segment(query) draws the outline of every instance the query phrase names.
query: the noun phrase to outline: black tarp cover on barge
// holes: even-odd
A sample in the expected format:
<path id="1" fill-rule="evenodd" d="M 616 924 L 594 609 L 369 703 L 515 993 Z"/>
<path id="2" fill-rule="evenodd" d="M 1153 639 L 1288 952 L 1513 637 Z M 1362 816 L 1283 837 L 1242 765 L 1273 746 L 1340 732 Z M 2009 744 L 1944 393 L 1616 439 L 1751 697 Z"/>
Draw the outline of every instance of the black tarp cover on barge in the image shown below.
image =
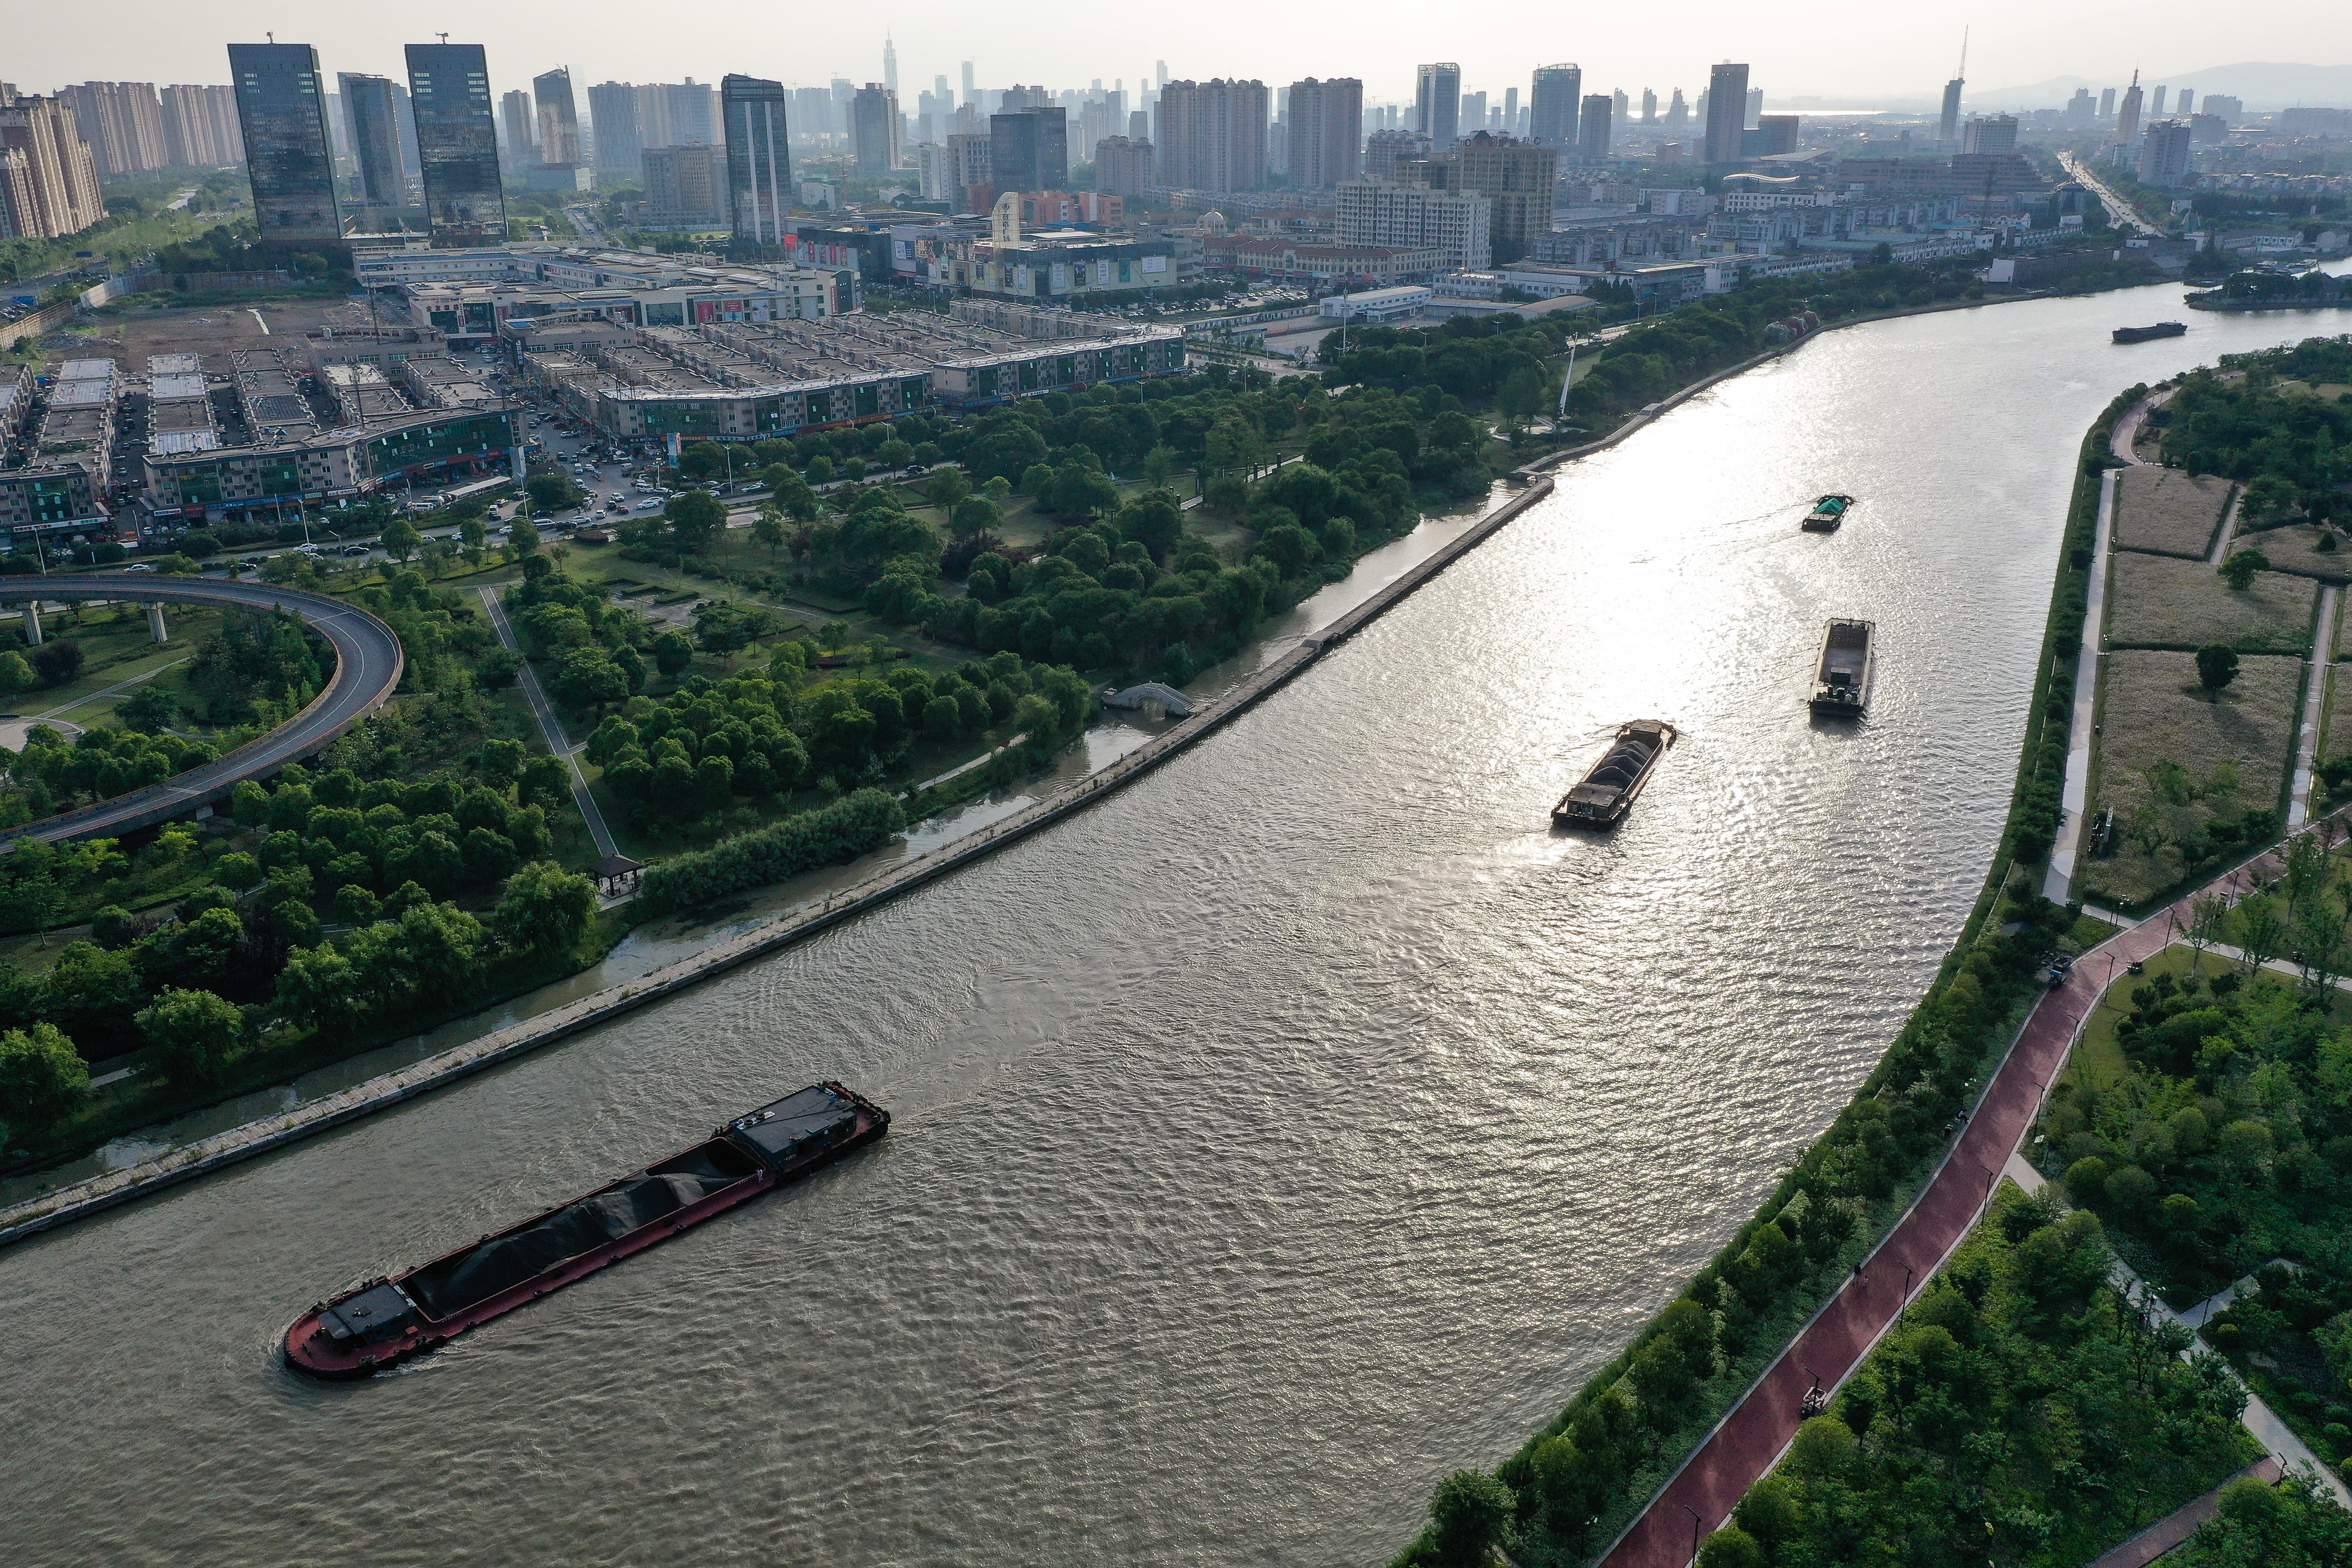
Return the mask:
<path id="1" fill-rule="evenodd" d="M 661 1218 L 751 1174 L 750 1161 L 722 1142 L 713 1142 L 564 1206 L 528 1228 L 490 1239 L 464 1253 L 423 1268 L 402 1282 L 408 1292 L 433 1318 L 445 1319 L 572 1258 Z"/>

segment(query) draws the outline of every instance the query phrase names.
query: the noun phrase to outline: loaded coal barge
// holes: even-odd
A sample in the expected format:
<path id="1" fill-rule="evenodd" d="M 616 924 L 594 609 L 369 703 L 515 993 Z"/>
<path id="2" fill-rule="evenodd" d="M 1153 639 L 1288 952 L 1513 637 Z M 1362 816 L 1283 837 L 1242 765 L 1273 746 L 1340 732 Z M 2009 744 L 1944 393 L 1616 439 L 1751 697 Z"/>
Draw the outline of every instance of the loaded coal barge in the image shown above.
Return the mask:
<path id="1" fill-rule="evenodd" d="M 2116 344 L 2126 344 L 2163 338 L 2185 335 L 2188 330 L 2185 322 L 2170 321 L 2142 327 L 2127 327 L 2114 329 L 2111 341 Z"/>
<path id="2" fill-rule="evenodd" d="M 1625 816 L 1665 751 L 1674 744 L 1678 733 L 1673 726 L 1661 721 L 1637 721 L 1622 725 L 1605 756 L 1553 807 L 1554 825 L 1567 826 L 1612 826 Z"/>
<path id="3" fill-rule="evenodd" d="M 890 1114 L 835 1081 L 810 1087 L 723 1124 L 708 1140 L 638 1173 L 402 1274 L 383 1278 L 311 1310 L 287 1331 L 283 1352 L 289 1366 L 324 1379 L 363 1379 L 801 1176 L 884 1134 Z"/>

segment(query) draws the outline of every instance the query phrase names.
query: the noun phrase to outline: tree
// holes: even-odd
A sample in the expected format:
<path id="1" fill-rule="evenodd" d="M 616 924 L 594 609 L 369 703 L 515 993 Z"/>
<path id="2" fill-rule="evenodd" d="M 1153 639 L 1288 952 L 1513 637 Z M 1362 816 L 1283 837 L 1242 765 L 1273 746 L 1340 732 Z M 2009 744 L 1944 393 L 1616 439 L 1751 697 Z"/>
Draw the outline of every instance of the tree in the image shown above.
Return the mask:
<path id="1" fill-rule="evenodd" d="M 510 948 L 532 950 L 550 954 L 568 953 L 577 947 L 597 913 L 595 887 L 588 879 L 545 861 L 527 865 L 511 876 L 493 918 L 493 927 L 500 942 Z"/>
<path id="2" fill-rule="evenodd" d="M 2200 683 L 2211 700 L 2218 700 L 2219 693 L 2232 682 L 2239 672 L 2241 656 L 2227 645 L 2212 644 L 2198 649 L 2195 658 Z M 2231 586 L 2242 587 L 2245 584 L 2232 578 Z M 2232 561 L 2242 559 L 2242 554 Z"/>
<path id="3" fill-rule="evenodd" d="M 694 655 L 694 644 L 682 632 L 673 629 L 663 633 L 655 639 L 653 648 L 656 665 L 664 679 L 674 681 L 680 678 L 691 665 Z"/>
<path id="4" fill-rule="evenodd" d="M 0 653 L 0 695 L 11 694 L 30 688 L 37 679 L 33 667 L 23 655 L 11 650 Z"/>
<path id="5" fill-rule="evenodd" d="M 932 473 L 924 483 L 922 489 L 926 500 L 944 514 L 950 513 L 972 492 L 973 488 L 970 479 L 960 468 L 947 468 Z"/>
<path id="6" fill-rule="evenodd" d="M 2242 592 L 2249 588 L 2256 574 L 2269 568 L 2270 563 L 2265 553 L 2258 547 L 2250 547 L 2232 553 L 2218 571 L 2231 589 Z"/>
<path id="7" fill-rule="evenodd" d="M 543 510 L 553 511 L 578 504 L 585 494 L 572 479 L 564 474 L 550 471 L 532 476 L 525 484 L 525 490 L 531 502 Z"/>
<path id="8" fill-rule="evenodd" d="M 710 542 L 726 526 L 726 508 L 717 498 L 705 491 L 692 490 L 672 498 L 663 509 L 671 542 L 682 553 L 698 553 L 708 548 Z"/>
<path id="9" fill-rule="evenodd" d="M 522 664 L 521 657 L 511 649 L 500 647 L 487 650 L 476 664 L 475 679 L 484 690 L 499 691 L 513 686 L 519 679 Z"/>
<path id="10" fill-rule="evenodd" d="M 395 516 L 383 525 L 378 540 L 379 545 L 397 561 L 405 563 L 422 542 L 423 537 L 415 526 L 404 518 Z"/>
<path id="11" fill-rule="evenodd" d="M 459 519 L 458 531 L 463 552 L 469 564 L 478 567 L 484 556 L 488 535 L 486 524 L 480 515 L 469 514 Z"/>
<path id="12" fill-rule="evenodd" d="M 0 1115 L 15 1136 L 47 1127 L 80 1104 L 89 1094 L 89 1072 L 69 1037 L 48 1023 L 35 1023 L 27 1028 L 9 1030 L 0 1036 Z"/>
<path id="13" fill-rule="evenodd" d="M 1145 482 L 1151 489 L 1165 489 L 1171 484 L 1176 463 L 1175 454 L 1165 446 L 1155 446 L 1146 455 L 1143 465 Z"/>
<path id="14" fill-rule="evenodd" d="M 769 550 L 772 563 L 783 549 L 787 540 L 784 511 L 778 506 L 772 503 L 759 509 L 751 531 L 753 542 Z"/>
<path id="15" fill-rule="evenodd" d="M 1002 520 L 996 502 L 981 496 L 969 496 L 956 504 L 950 515 L 950 530 L 958 538 L 969 538 L 990 531 Z"/>
<path id="16" fill-rule="evenodd" d="M 478 754 L 478 765 L 483 777 L 502 787 L 514 783 L 527 753 L 521 742 L 508 740 L 488 740 L 482 742 Z"/>
<path id="17" fill-rule="evenodd" d="M 31 662 L 43 684 L 52 687 L 66 685 L 77 677 L 82 668 L 85 658 L 84 651 L 78 644 L 69 640 L 53 639 L 32 650 Z"/>
<path id="18" fill-rule="evenodd" d="M 1431 1504 L 1432 1542 L 1436 1552 L 1436 1561 L 1445 1568 L 1486 1568 L 1516 1505 L 1512 1491 L 1495 1477 L 1477 1470 L 1458 1469 L 1438 1483 Z"/>
<path id="19" fill-rule="evenodd" d="M 780 474 L 772 469 L 772 493 L 773 503 L 782 507 L 793 521 L 804 523 L 812 521 L 819 515 L 821 506 L 816 493 L 801 475 L 784 468 Z"/>
<path id="20" fill-rule="evenodd" d="M 128 729 L 145 733 L 156 733 L 166 728 L 179 716 L 181 706 L 177 699 L 151 682 L 142 685 L 117 706 L 116 716 Z"/>
<path id="21" fill-rule="evenodd" d="M 167 989 L 150 1005 L 137 1013 L 134 1019 L 170 1081 L 178 1086 L 195 1086 L 215 1081 L 226 1068 L 228 1056 L 243 1032 L 242 1011 L 222 997 L 207 990 Z"/>
<path id="22" fill-rule="evenodd" d="M 1735 1525 L 1717 1530 L 1706 1538 L 1696 1559 L 1696 1568 L 1766 1568 L 1767 1559 L 1761 1547 L 1748 1532 Z"/>

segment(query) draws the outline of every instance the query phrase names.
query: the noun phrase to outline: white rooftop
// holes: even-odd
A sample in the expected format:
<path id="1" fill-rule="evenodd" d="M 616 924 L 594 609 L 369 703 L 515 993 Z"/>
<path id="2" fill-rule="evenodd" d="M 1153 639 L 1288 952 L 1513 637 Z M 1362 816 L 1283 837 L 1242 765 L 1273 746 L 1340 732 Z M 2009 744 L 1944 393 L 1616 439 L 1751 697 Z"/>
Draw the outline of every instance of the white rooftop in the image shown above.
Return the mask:
<path id="1" fill-rule="evenodd" d="M 157 402 L 188 399 L 199 399 L 206 396 L 205 378 L 200 374 L 155 374 L 150 379 L 150 396 Z M 155 356 L 177 358 L 196 358 L 195 356 Z"/>

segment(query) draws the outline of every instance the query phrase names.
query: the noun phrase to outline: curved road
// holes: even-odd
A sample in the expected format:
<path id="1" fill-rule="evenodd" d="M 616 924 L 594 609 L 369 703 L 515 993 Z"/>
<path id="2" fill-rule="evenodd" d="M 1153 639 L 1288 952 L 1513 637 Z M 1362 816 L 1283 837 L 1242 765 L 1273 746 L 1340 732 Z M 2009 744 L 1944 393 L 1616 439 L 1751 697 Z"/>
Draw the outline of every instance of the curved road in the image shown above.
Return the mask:
<path id="1" fill-rule="evenodd" d="M 211 605 L 258 611 L 290 610 L 328 640 L 336 654 L 336 671 L 325 690 L 286 724 L 216 760 L 165 781 L 85 807 L 0 833 L 0 841 L 27 837 L 55 842 L 125 833 L 189 813 L 199 805 L 224 798 L 245 778 L 265 776 L 327 745 L 383 704 L 401 680 L 404 660 L 397 633 L 373 615 L 330 596 L 270 584 L 218 579 L 152 578 L 110 574 L 0 580 L 0 601 L 103 599 Z"/>

